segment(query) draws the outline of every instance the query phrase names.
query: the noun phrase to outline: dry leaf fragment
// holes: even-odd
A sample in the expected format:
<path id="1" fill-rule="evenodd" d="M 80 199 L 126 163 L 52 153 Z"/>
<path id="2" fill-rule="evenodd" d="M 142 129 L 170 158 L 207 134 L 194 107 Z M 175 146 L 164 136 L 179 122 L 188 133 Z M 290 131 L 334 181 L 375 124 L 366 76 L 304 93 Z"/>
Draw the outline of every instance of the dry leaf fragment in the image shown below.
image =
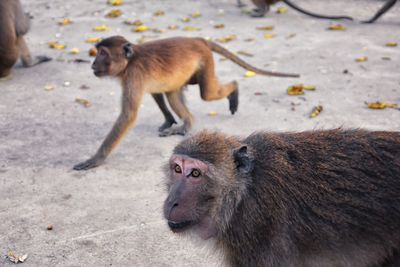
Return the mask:
<path id="1" fill-rule="evenodd" d="M 209 116 L 215 116 L 219 114 L 215 111 L 211 111 L 209 112 L 208 113 Z"/>
<path id="2" fill-rule="evenodd" d="M 186 22 L 190 22 L 190 18 L 188 17 L 182 17 L 180 20 L 183 22 L 188 23 Z"/>
<path id="3" fill-rule="evenodd" d="M 153 15 L 156 16 L 161 16 L 165 15 L 165 12 L 161 10 L 158 10 L 154 12 Z"/>
<path id="4" fill-rule="evenodd" d="M 59 24 L 57 25 L 63 26 L 71 24 L 72 22 L 69 18 L 65 18 L 63 19 L 57 23 Z"/>
<path id="5" fill-rule="evenodd" d="M 285 7 L 278 7 L 276 13 L 281 14 L 287 13 L 288 9 Z"/>
<path id="6" fill-rule="evenodd" d="M 259 96 L 264 94 L 265 93 L 259 92 L 255 92 L 254 95 Z"/>
<path id="7" fill-rule="evenodd" d="M 221 23 L 219 24 L 215 24 L 213 27 L 216 29 L 221 29 L 225 27 L 225 25 Z"/>
<path id="8" fill-rule="evenodd" d="M 123 0 L 108 0 L 108 3 L 109 5 L 118 6 L 123 4 Z"/>
<path id="9" fill-rule="evenodd" d="M 17 255 L 15 252 L 11 251 L 7 254 L 8 259 L 12 262 L 14 263 L 18 263 L 20 262 L 22 263 L 27 259 L 28 255 L 29 254 L 25 254 L 21 256 Z"/>
<path id="10" fill-rule="evenodd" d="M 58 43 L 58 41 L 51 41 L 49 42 L 48 43 L 48 44 L 50 48 L 60 50 L 65 49 L 66 45 Z"/>
<path id="11" fill-rule="evenodd" d="M 342 31 L 346 30 L 346 27 L 340 24 L 334 24 L 330 25 L 327 29 L 329 30 Z"/>
<path id="12" fill-rule="evenodd" d="M 178 26 L 176 25 L 169 25 L 168 28 L 170 30 L 174 30 L 178 29 Z"/>
<path id="13" fill-rule="evenodd" d="M 275 34 L 271 34 L 267 33 L 263 35 L 264 39 L 271 39 L 275 37 Z"/>
<path id="14" fill-rule="evenodd" d="M 258 30 L 273 30 L 274 28 L 274 26 L 270 25 L 266 25 L 268 26 L 261 26 L 255 28 Z"/>
<path id="15" fill-rule="evenodd" d="M 97 43 L 101 41 L 103 39 L 99 38 L 89 38 L 85 40 L 85 42 L 90 43 Z"/>
<path id="16" fill-rule="evenodd" d="M 150 28 L 145 25 L 141 25 L 137 27 L 132 30 L 134 32 L 142 32 L 150 30 Z"/>
<path id="17" fill-rule="evenodd" d="M 78 54 L 80 52 L 79 48 L 73 48 L 68 52 L 71 54 Z"/>
<path id="18" fill-rule="evenodd" d="M 253 77 L 257 74 L 255 72 L 251 71 L 247 71 L 244 76 L 247 77 Z"/>
<path id="19" fill-rule="evenodd" d="M 303 88 L 304 90 L 304 86 L 302 84 L 298 84 L 296 85 L 295 85 L 288 87 L 287 92 L 288 95 L 303 95 L 304 93 Z"/>
<path id="20" fill-rule="evenodd" d="M 197 11 L 191 14 L 191 16 L 192 18 L 196 18 L 201 17 L 201 13 L 198 11 Z"/>
<path id="21" fill-rule="evenodd" d="M 90 87 L 84 84 L 80 86 L 81 91 L 82 90 L 86 90 L 91 88 Z"/>
<path id="22" fill-rule="evenodd" d="M 215 40 L 219 42 L 222 43 L 226 43 L 234 40 L 238 37 L 235 35 L 229 35 L 224 37 L 218 38 Z"/>
<path id="23" fill-rule="evenodd" d="M 392 41 L 387 43 L 386 42 L 386 46 L 391 47 L 397 47 L 398 43 L 397 45 L 397 42 Z"/>
<path id="24" fill-rule="evenodd" d="M 307 86 L 303 85 L 303 89 L 305 90 L 309 90 L 313 91 L 317 89 L 316 88 L 315 86 Z"/>
<path id="25" fill-rule="evenodd" d="M 53 230 L 53 226 L 54 225 L 50 224 L 45 228 L 49 231 Z"/>
<path id="26" fill-rule="evenodd" d="M 102 26 L 97 26 L 93 28 L 94 31 L 101 32 L 110 30 L 111 28 L 105 25 L 100 25 Z"/>
<path id="27" fill-rule="evenodd" d="M 247 38 L 243 40 L 246 42 L 251 42 L 255 40 L 254 38 Z"/>
<path id="28" fill-rule="evenodd" d="M 155 28 L 154 27 L 153 32 L 158 33 L 163 33 L 167 32 L 167 29 L 159 29 Z"/>
<path id="29" fill-rule="evenodd" d="M 116 18 L 122 15 L 122 11 L 119 9 L 115 9 L 113 10 L 112 10 L 105 15 L 105 17 L 110 18 Z"/>
<path id="30" fill-rule="evenodd" d="M 44 88 L 45 91 L 53 91 L 55 88 L 55 86 L 53 85 L 46 85 Z"/>
<path id="31" fill-rule="evenodd" d="M 202 29 L 190 26 L 187 26 L 182 29 L 185 31 L 191 32 L 195 31 L 199 31 Z"/>
<path id="32" fill-rule="evenodd" d="M 143 25 L 143 22 L 140 20 L 130 21 L 132 20 L 126 20 L 125 19 L 124 24 L 128 25 L 139 26 Z"/>
<path id="33" fill-rule="evenodd" d="M 362 57 L 356 58 L 355 61 L 358 62 L 366 62 L 368 59 L 368 57 L 364 56 Z"/>
<path id="34" fill-rule="evenodd" d="M 91 106 L 91 104 L 88 100 L 80 98 L 76 98 L 75 101 L 76 102 L 82 105 L 87 108 Z"/>
<path id="35" fill-rule="evenodd" d="M 311 113 L 310 114 L 310 118 L 314 118 L 318 116 L 323 110 L 323 106 L 321 105 L 317 105 L 319 106 L 314 107 Z"/>
<path id="36" fill-rule="evenodd" d="M 392 59 L 389 57 L 383 57 L 380 59 L 390 61 Z"/>
<path id="37" fill-rule="evenodd" d="M 396 103 L 385 102 L 381 102 L 377 101 L 377 102 L 370 103 L 366 103 L 368 107 L 368 108 L 373 109 L 378 109 L 393 108 L 397 108 L 398 106 L 398 104 Z"/>
<path id="38" fill-rule="evenodd" d="M 97 54 L 97 49 L 95 47 L 91 47 L 93 48 L 90 48 L 88 54 L 90 55 L 88 56 L 95 57 Z"/>
<path id="39" fill-rule="evenodd" d="M 240 50 L 236 53 L 238 54 L 249 57 L 253 57 L 254 55 L 245 51 L 241 50 Z"/>

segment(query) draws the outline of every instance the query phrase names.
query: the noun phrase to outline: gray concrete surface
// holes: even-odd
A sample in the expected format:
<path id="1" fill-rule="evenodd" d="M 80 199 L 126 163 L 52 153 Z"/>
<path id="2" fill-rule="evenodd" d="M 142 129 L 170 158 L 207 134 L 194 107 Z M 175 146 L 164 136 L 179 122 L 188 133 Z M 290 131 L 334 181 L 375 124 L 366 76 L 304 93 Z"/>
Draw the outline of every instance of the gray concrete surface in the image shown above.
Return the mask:
<path id="1" fill-rule="evenodd" d="M 219 264 L 218 257 L 202 246 L 187 239 L 175 236 L 168 230 L 162 216 L 162 203 L 165 197 L 161 167 L 167 160 L 174 146 L 182 137 L 158 138 L 157 128 L 164 120 L 150 96 L 145 97 L 136 125 L 102 167 L 83 172 L 72 171 L 72 166 L 86 159 L 94 153 L 117 117 L 119 109 L 120 85 L 114 80 L 96 78 L 91 72 L 89 63 L 72 63 L 67 61 L 78 58 L 93 60 L 86 54 L 91 45 L 84 42 L 87 37 L 123 35 L 134 42 L 143 35 L 158 38 L 173 36 L 199 36 L 216 38 L 236 34 L 238 39 L 223 45 L 233 51 L 244 50 L 256 56 L 243 58 L 254 65 L 273 70 L 301 73 L 302 77 L 298 79 L 261 77 L 243 78 L 244 70 L 228 61 L 222 61 L 216 56 L 216 69 L 221 81 L 238 80 L 241 88 L 239 112 L 231 117 L 226 100 L 207 103 L 200 100 L 198 87 L 192 85 L 186 93 L 188 103 L 196 119 L 195 131 L 205 128 L 241 135 L 247 135 L 260 129 L 275 131 L 294 131 L 340 127 L 350 128 L 359 127 L 378 130 L 400 130 L 400 111 L 395 109 L 371 110 L 366 108 L 365 101 L 387 101 L 400 103 L 400 47 L 384 47 L 387 41 L 400 41 L 400 4 L 374 25 L 364 25 L 357 22 L 342 22 L 348 31 L 326 31 L 331 22 L 309 18 L 290 9 L 286 14 L 271 13 L 264 19 L 251 19 L 237 8 L 233 0 L 183 1 L 140 1 L 128 0 L 119 8 L 125 13 L 118 19 L 105 19 L 104 14 L 114 8 L 106 5 L 106 0 L 68 1 L 23 0 L 24 8 L 34 16 L 32 30 L 26 38 L 33 53 L 52 56 L 54 61 L 31 69 L 15 68 L 11 79 L 0 83 L 0 266 L 14 266 L 4 256 L 10 251 L 30 255 L 22 266 L 214 266 Z M 352 15 L 359 20 L 369 18 L 383 2 L 374 0 L 336 1 L 301 0 L 297 2 L 307 9 L 317 12 Z M 169 31 L 165 33 L 132 33 L 132 27 L 121 23 L 126 19 L 141 19 L 149 27 L 164 28 L 171 24 L 201 27 L 200 32 Z M 286 95 L 286 87 L 296 83 L 315 85 L 318 89 L 301 97 Z M 263 32 L 254 28 L 274 24 L 276 36 L 270 40 L 263 39 Z M 48 49 L 47 41 L 58 40 L 68 46 L 65 51 Z M 203 16 L 188 23 L 180 22 L 179 18 L 199 10 Z M 308 116 L 313 106 L 322 104 L 324 109 L 320 116 L 311 120 Z M 92 32 L 92 28 L 102 24 L 110 26 L 113 30 L 103 33 Z M 72 18 L 74 24 L 62 27 L 58 26 L 57 21 L 64 17 Z M 75 102 L 75 98 L 85 98 L 93 104 L 87 108 Z M 69 56 L 68 51 L 73 47 L 81 48 L 81 54 Z M 165 11 L 165 15 L 154 19 L 152 13 L 159 9 Z M 353 60 L 361 56 L 368 56 L 368 62 L 358 63 Z M 225 29 L 214 29 L 211 23 L 225 23 Z M 44 87 L 50 84 L 55 86 L 54 91 L 45 91 Z M 55 228 L 51 231 L 45 230 L 50 223 Z M 218 116 L 208 116 L 211 111 L 217 112 Z M 80 89 L 81 85 L 90 86 L 87 90 Z M 70 82 L 70 87 L 63 86 L 64 82 Z M 253 42 L 245 42 L 249 38 L 254 38 Z M 381 60 L 387 56 L 392 60 Z"/>

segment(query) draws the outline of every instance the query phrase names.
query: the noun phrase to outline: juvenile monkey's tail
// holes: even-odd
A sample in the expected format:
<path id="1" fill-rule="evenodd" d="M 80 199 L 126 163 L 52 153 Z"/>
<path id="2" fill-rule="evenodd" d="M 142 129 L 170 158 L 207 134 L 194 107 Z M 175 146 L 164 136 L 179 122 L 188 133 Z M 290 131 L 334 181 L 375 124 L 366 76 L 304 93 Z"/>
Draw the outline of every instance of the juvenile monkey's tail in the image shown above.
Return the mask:
<path id="1" fill-rule="evenodd" d="M 285 73 L 269 71 L 260 69 L 253 66 L 244 61 L 234 54 L 228 50 L 216 43 L 211 41 L 207 41 L 208 45 L 212 51 L 224 56 L 245 69 L 260 74 L 268 76 L 285 77 L 300 77 L 300 74 Z"/>

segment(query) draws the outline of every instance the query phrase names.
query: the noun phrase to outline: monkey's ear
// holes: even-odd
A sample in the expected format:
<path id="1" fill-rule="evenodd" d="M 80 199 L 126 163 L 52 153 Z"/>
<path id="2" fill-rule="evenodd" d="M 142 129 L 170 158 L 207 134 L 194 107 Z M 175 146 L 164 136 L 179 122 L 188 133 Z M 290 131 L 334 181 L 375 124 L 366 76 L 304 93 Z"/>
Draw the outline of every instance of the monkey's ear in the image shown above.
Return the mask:
<path id="1" fill-rule="evenodd" d="M 239 148 L 234 150 L 233 153 L 234 160 L 236 164 L 237 169 L 242 172 L 246 174 L 250 173 L 253 170 L 254 166 L 254 159 L 252 155 L 248 152 L 248 149 L 246 145 L 244 145 Z"/>
<path id="2" fill-rule="evenodd" d="M 134 53 L 132 45 L 129 43 L 125 43 L 123 46 L 124 51 L 126 58 L 130 59 L 133 55 Z"/>

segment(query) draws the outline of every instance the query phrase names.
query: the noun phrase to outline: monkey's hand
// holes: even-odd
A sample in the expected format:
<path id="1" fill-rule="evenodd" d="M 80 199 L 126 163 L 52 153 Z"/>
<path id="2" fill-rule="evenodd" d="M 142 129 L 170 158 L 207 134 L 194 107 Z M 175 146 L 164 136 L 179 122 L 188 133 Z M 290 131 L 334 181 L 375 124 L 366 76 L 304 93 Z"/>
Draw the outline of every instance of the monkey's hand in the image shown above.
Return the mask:
<path id="1" fill-rule="evenodd" d="M 101 159 L 94 157 L 83 162 L 78 164 L 73 167 L 74 170 L 86 170 L 97 167 L 97 166 L 101 165 L 104 161 L 104 159 Z"/>

